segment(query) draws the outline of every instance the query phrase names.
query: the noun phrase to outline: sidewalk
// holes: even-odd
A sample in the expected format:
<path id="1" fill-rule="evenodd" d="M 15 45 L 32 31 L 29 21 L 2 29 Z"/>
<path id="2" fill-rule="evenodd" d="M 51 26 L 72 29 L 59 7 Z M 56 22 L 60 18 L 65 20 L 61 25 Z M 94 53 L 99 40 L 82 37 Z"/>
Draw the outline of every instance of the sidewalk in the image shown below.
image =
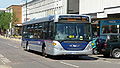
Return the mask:
<path id="1" fill-rule="evenodd" d="M 7 37 L 0 35 L 0 38 L 12 40 L 17 41 L 21 41 L 21 39 L 19 38 L 11 37 L 13 38 Z"/>

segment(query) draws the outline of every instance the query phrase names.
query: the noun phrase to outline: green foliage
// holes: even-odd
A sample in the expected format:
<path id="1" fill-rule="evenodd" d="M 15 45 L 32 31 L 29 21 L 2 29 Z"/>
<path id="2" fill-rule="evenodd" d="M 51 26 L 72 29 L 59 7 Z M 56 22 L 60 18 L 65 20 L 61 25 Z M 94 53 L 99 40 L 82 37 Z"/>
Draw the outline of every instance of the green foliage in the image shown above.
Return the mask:
<path id="1" fill-rule="evenodd" d="M 18 21 L 18 18 L 16 18 L 15 13 L 3 12 L 1 12 L 0 15 L 0 28 L 4 30 L 11 28 L 10 27 L 10 23 L 12 23 L 12 26 L 14 22 Z"/>
<path id="2" fill-rule="evenodd" d="M 3 12 L 1 12 L 0 15 L 0 28 L 4 30 L 4 29 L 8 29 L 9 27 L 9 25 L 11 21 L 11 13 Z"/>

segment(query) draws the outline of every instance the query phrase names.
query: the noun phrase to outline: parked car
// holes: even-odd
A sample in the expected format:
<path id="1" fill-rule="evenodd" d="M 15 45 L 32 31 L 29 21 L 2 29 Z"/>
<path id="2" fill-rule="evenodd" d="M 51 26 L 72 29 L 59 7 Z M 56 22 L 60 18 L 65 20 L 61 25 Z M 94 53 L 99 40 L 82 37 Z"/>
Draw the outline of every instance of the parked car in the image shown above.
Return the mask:
<path id="1" fill-rule="evenodd" d="M 105 36 L 100 36 L 97 42 L 98 42 L 97 47 L 96 47 L 98 52 L 104 55 L 104 57 L 111 57 L 109 56 L 116 58 L 120 58 L 120 36 L 118 35 L 103 35 Z"/>

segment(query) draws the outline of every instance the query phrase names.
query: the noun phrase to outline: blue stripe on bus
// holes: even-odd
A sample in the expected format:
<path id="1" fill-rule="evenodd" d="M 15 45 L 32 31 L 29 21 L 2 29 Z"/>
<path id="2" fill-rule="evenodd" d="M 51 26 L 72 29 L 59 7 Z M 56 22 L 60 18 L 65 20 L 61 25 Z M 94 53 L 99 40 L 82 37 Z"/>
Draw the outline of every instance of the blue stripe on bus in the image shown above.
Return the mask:
<path id="1" fill-rule="evenodd" d="M 28 41 L 28 44 L 38 45 L 42 45 L 42 44 L 44 40 L 34 39 L 23 39 L 24 41 Z"/>
<path id="2" fill-rule="evenodd" d="M 89 42 L 76 43 L 66 43 L 62 42 L 61 44 L 64 49 L 70 51 L 77 51 L 84 50 L 88 43 Z"/>
<path id="3" fill-rule="evenodd" d="M 21 39 L 24 41 L 42 41 L 44 40 L 36 39 Z"/>

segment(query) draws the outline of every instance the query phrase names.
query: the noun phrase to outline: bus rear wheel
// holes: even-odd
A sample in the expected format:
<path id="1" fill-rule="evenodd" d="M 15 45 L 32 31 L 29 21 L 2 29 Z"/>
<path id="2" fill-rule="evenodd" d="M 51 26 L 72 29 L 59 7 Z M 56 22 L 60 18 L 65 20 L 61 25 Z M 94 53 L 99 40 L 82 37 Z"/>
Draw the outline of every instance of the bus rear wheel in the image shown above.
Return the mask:
<path id="1" fill-rule="evenodd" d="M 26 47 L 26 51 L 30 51 L 30 46 L 28 44 Z"/>
<path id="2" fill-rule="evenodd" d="M 116 48 L 112 50 L 112 57 L 116 58 L 120 58 L 120 49 L 118 48 Z"/>
<path id="3" fill-rule="evenodd" d="M 47 57 L 46 51 L 46 47 L 43 47 L 42 50 L 42 56 Z"/>
<path id="4" fill-rule="evenodd" d="M 28 49 L 28 42 L 24 43 L 22 41 L 22 45 L 21 46 L 23 47 L 24 51 L 27 51 Z"/>

